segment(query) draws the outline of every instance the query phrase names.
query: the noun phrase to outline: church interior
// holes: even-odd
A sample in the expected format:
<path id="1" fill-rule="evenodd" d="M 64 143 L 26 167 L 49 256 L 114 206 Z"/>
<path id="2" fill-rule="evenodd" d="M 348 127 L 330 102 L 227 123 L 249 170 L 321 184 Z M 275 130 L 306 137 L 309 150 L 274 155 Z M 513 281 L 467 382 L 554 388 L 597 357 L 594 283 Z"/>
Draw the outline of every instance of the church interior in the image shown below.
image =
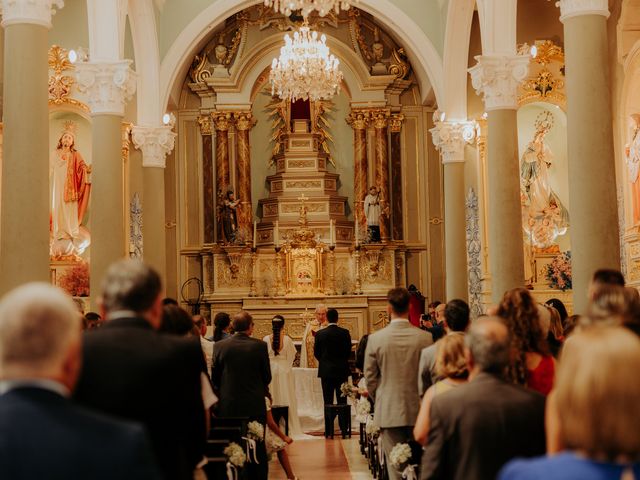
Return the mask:
<path id="1" fill-rule="evenodd" d="M 595 269 L 620 269 L 631 287 L 640 288 L 640 2 L 636 0 L 377 0 L 279 2 L 326 5 L 324 9 L 283 11 L 274 0 L 3 0 L 0 36 L 1 84 L 0 294 L 31 280 L 59 285 L 90 311 L 99 309 L 100 283 L 109 265 L 124 257 L 141 259 L 160 273 L 166 294 L 191 313 L 204 316 L 209 326 L 217 313 L 247 311 L 254 317 L 256 339 L 271 334 L 273 315 L 282 315 L 298 352 L 296 367 L 314 366 L 307 335 L 317 304 L 335 308 L 354 342 L 388 324 L 387 291 L 406 286 L 420 301 L 423 314 L 428 303 L 463 298 L 469 305 L 472 319 L 482 316 L 511 288 L 525 286 L 539 302 L 560 298 L 571 314 L 586 311 L 588 283 Z M 318 44 L 332 55 L 330 66 L 306 78 L 291 66 L 298 57 L 284 50 L 297 41 Z"/>

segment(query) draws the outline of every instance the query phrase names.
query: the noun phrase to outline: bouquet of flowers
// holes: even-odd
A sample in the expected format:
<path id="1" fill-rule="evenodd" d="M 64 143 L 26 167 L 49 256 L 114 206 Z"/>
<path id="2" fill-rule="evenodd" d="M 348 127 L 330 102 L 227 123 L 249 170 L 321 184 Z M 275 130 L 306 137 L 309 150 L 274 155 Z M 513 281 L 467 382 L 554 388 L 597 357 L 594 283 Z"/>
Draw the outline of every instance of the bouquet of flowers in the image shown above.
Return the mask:
<path id="1" fill-rule="evenodd" d="M 402 478 L 409 480 L 417 480 L 417 475 L 415 470 L 418 466 L 411 463 L 413 453 L 411 447 L 408 443 L 397 443 L 392 449 L 389 455 L 389 463 L 395 468 L 402 471 Z"/>
<path id="2" fill-rule="evenodd" d="M 232 442 L 224 449 L 223 453 L 227 458 L 228 462 L 235 467 L 239 468 L 243 467 L 246 461 L 246 456 L 241 446 L 234 442 Z"/>
<path id="3" fill-rule="evenodd" d="M 549 282 L 549 287 L 553 289 L 558 289 L 564 291 L 572 288 L 572 277 L 571 252 L 567 251 L 556 256 L 546 267 L 545 277 Z"/>
<path id="4" fill-rule="evenodd" d="M 247 436 L 252 439 L 256 441 L 264 441 L 265 430 L 263 425 L 257 421 L 253 421 L 248 423 L 247 428 Z"/>
<path id="5" fill-rule="evenodd" d="M 371 407 L 370 403 L 366 397 L 360 397 L 357 401 L 355 406 L 356 414 L 356 419 L 361 423 L 366 423 L 366 420 L 371 411 Z"/>
<path id="6" fill-rule="evenodd" d="M 370 436 L 374 437 L 374 438 L 378 436 L 380 432 L 380 428 L 374 423 L 374 419 L 373 415 L 369 415 L 367 418 L 365 426 L 365 433 Z"/>
<path id="7" fill-rule="evenodd" d="M 350 398 L 355 401 L 358 390 L 354 385 L 349 382 L 344 382 L 341 386 L 340 391 L 341 389 L 341 396 L 344 397 Z"/>

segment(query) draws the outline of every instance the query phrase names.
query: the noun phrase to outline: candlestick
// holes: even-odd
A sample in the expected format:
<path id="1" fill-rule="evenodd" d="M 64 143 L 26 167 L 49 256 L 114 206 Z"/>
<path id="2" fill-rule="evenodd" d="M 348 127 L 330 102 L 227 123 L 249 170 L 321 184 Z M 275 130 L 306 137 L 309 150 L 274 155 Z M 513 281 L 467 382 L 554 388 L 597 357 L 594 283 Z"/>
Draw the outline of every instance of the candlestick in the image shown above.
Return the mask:
<path id="1" fill-rule="evenodd" d="M 256 247 L 257 231 L 257 221 L 254 220 L 253 225 L 253 248 L 255 251 Z"/>

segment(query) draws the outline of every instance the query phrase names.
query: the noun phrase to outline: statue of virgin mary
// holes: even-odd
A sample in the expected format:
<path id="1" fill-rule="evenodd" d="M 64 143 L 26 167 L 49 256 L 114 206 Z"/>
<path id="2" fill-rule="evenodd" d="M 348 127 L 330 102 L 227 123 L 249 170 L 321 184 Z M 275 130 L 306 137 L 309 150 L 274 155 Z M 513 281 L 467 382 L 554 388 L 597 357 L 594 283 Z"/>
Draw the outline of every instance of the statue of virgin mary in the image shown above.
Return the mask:
<path id="1" fill-rule="evenodd" d="M 521 160 L 521 191 L 523 222 L 525 237 L 532 246 L 543 249 L 553 245 L 557 237 L 566 233 L 569 222 L 569 215 L 557 194 L 552 189 L 549 183 L 549 169 L 552 164 L 553 154 L 543 139 L 553 126 L 553 113 L 546 111 L 538 115 L 535 123 L 536 129 L 533 140 L 528 144 Z"/>

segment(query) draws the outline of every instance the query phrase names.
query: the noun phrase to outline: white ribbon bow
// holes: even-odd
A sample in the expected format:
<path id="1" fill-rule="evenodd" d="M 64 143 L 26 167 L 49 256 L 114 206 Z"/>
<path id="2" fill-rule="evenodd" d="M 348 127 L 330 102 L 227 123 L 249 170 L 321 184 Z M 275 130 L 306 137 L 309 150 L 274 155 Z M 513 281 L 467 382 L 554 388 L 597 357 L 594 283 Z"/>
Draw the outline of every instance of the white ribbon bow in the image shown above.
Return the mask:
<path id="1" fill-rule="evenodd" d="M 417 466 L 418 465 L 409 465 L 403 470 L 402 474 L 402 478 L 406 480 L 417 480 L 417 475 L 415 470 Z"/>
<path id="2" fill-rule="evenodd" d="M 236 467 L 230 462 L 227 462 L 226 464 L 227 480 L 236 480 L 238 479 L 238 475 Z"/>
<path id="3" fill-rule="evenodd" d="M 259 464 L 257 457 L 257 445 L 255 440 L 247 437 L 242 437 L 246 442 L 245 446 L 246 448 L 246 455 L 249 462 L 252 463 Z"/>

